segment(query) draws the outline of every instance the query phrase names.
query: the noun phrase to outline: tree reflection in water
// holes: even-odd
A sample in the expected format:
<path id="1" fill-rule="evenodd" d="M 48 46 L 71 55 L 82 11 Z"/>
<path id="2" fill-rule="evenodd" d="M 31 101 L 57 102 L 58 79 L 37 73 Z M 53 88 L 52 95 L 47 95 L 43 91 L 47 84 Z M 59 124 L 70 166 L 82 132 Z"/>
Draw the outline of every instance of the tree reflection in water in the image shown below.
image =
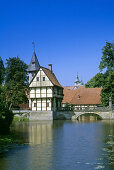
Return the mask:
<path id="1" fill-rule="evenodd" d="M 105 134 L 105 138 L 104 145 L 105 143 L 103 150 L 104 154 L 103 152 L 104 158 L 104 162 L 107 158 L 108 159 L 109 167 L 110 169 L 114 169 L 114 121 L 112 120 L 108 120 L 110 121 L 104 121 L 104 128 Z"/>

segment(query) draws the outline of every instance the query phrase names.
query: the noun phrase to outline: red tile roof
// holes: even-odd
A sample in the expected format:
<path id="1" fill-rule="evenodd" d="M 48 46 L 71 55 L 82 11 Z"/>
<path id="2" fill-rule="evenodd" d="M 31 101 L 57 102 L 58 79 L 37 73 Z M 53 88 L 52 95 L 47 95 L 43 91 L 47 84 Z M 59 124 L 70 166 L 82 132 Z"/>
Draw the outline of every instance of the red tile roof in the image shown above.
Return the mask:
<path id="1" fill-rule="evenodd" d="M 70 87 L 64 87 L 64 92 L 63 90 L 64 96 L 62 103 L 67 103 L 77 105 L 94 105 L 101 104 L 101 96 L 100 96 L 102 88 L 85 88 L 85 86 L 81 86 L 77 89 L 73 89 L 73 87 L 69 88 Z"/>

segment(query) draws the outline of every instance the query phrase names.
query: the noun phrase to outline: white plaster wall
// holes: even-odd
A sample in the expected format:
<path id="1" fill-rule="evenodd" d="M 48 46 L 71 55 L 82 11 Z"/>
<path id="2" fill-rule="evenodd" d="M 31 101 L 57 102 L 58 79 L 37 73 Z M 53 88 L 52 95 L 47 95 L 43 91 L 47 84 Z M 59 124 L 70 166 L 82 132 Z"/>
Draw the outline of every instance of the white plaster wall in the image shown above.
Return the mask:
<path id="1" fill-rule="evenodd" d="M 35 94 L 30 94 L 30 98 L 35 98 Z"/>
<path id="2" fill-rule="evenodd" d="M 30 93 L 30 98 L 42 98 L 40 97 L 44 98 L 42 97 L 46 98 L 46 87 L 41 88 L 41 94 L 40 91 L 40 87 L 38 88 L 34 89 L 36 88 L 31 88 Z M 47 88 L 47 97 L 53 97 L 52 93 L 52 89 L 51 88 Z M 36 92 L 36 96 L 35 94 Z"/>
<path id="3" fill-rule="evenodd" d="M 36 88 L 36 93 L 40 93 L 40 88 Z"/>
<path id="4" fill-rule="evenodd" d="M 41 88 L 41 93 L 46 93 L 46 88 Z"/>
<path id="5" fill-rule="evenodd" d="M 34 103 L 36 103 L 35 99 L 33 102 L 32 100 L 32 110 L 35 111 L 36 111 L 36 107 L 34 107 Z"/>
<path id="6" fill-rule="evenodd" d="M 49 103 L 49 107 L 47 107 L 48 112 L 50 109 L 51 111 L 51 99 L 47 99 L 47 103 Z"/>
<path id="7" fill-rule="evenodd" d="M 52 97 L 53 95 L 52 87 L 48 87 L 47 90 L 47 97 Z"/>
<path id="8" fill-rule="evenodd" d="M 40 94 L 41 93 L 37 94 L 39 93 L 36 93 L 36 98 L 40 98 Z"/>
<path id="9" fill-rule="evenodd" d="M 53 95 L 51 94 L 47 94 L 47 97 L 53 97 Z"/>
<path id="10" fill-rule="evenodd" d="M 46 110 L 46 99 L 42 99 L 42 110 Z"/>
<path id="11" fill-rule="evenodd" d="M 40 69 L 37 74 L 34 78 L 29 87 L 36 87 L 49 86 L 53 86 L 53 85 L 46 75 L 43 71 L 44 70 Z M 39 81 L 37 81 L 37 77 L 39 77 Z M 43 77 L 45 77 L 45 81 L 43 81 Z"/>
<path id="12" fill-rule="evenodd" d="M 46 94 L 41 94 L 41 97 L 46 97 Z"/>
<path id="13" fill-rule="evenodd" d="M 52 88 L 50 87 L 47 88 L 47 93 L 52 93 Z"/>
<path id="14" fill-rule="evenodd" d="M 31 89 L 30 92 L 30 98 L 35 98 L 35 89 Z"/>

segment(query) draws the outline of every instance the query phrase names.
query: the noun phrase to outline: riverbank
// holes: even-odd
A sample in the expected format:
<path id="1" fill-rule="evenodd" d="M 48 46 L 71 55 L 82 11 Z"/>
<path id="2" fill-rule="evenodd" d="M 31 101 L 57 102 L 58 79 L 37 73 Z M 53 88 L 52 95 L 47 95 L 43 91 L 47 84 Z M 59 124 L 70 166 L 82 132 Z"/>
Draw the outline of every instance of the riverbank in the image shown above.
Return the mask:
<path id="1" fill-rule="evenodd" d="M 5 135 L 1 134 L 3 135 L 0 135 L 0 154 L 4 154 L 3 153 L 8 151 L 10 148 L 12 144 L 17 143 L 18 143 L 17 140 L 17 139 L 16 135 L 10 132 L 8 133 L 10 134 Z M 18 117 L 19 116 L 14 116 L 12 124 L 16 122 L 27 122 L 30 120 L 28 118 Z"/>
<path id="2" fill-rule="evenodd" d="M 0 135 L 0 154 L 4 153 L 4 152 L 8 151 L 12 143 L 13 144 L 15 140 L 15 135 L 13 134 L 8 133 L 10 134 L 6 135 Z"/>
<path id="3" fill-rule="evenodd" d="M 24 122 L 28 122 L 29 120 L 30 119 L 26 118 L 19 116 L 21 117 L 17 116 L 14 116 L 13 121 L 12 123 L 17 122 L 23 121 Z"/>

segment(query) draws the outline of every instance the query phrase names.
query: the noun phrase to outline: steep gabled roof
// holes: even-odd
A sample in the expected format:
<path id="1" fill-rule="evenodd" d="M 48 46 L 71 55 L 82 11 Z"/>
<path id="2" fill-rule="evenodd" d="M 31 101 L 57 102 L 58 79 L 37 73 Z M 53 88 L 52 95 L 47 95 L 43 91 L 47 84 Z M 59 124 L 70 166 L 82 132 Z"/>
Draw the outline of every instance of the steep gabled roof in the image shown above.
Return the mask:
<path id="1" fill-rule="evenodd" d="M 29 72 L 34 71 L 35 71 L 39 70 L 40 66 L 40 65 L 37 58 L 35 51 L 34 50 L 33 54 L 30 64 L 28 68 L 28 70 Z"/>
<path id="2" fill-rule="evenodd" d="M 44 67 L 41 67 L 44 72 L 52 83 L 53 85 L 58 86 L 62 88 L 63 88 L 58 81 L 54 73 L 52 72 L 48 69 Z"/>
<path id="3" fill-rule="evenodd" d="M 64 88 L 64 97 L 62 103 L 64 103 L 68 102 L 69 104 L 80 105 L 86 105 L 93 104 L 91 105 L 96 104 L 101 104 L 101 96 L 100 96 L 102 88 L 86 88 L 83 86 L 81 86 L 77 89 L 72 89 L 68 90 L 68 88 Z"/>

